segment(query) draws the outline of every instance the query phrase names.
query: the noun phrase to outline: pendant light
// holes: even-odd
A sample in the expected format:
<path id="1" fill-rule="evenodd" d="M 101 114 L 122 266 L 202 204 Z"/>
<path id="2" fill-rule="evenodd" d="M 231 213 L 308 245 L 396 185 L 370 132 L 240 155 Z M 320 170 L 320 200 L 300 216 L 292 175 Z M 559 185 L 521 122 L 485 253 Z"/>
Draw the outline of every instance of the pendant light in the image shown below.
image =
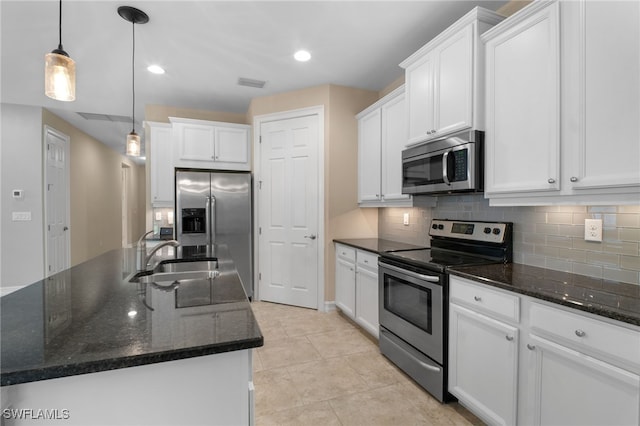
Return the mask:
<path id="1" fill-rule="evenodd" d="M 149 18 L 147 14 L 140 10 L 129 6 L 122 6 L 118 8 L 118 14 L 124 19 L 132 23 L 132 41 L 133 39 L 132 48 L 132 131 L 127 135 L 126 142 L 126 154 L 130 156 L 140 156 L 141 152 L 141 147 L 140 136 L 135 131 L 135 24 L 143 24 L 148 22 Z"/>
<path id="2" fill-rule="evenodd" d="M 45 55 L 45 94 L 50 98 L 61 101 L 75 101 L 75 63 L 63 49 L 61 37 L 62 31 L 62 0 L 59 0 L 59 43 L 58 48 Z"/>

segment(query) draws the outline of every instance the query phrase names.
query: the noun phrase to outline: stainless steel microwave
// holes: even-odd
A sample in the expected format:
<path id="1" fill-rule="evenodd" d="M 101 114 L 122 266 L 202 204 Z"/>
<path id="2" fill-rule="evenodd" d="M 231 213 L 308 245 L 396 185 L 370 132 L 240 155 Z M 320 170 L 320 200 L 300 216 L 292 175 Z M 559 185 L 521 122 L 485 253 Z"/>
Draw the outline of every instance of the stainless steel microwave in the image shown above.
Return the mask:
<path id="1" fill-rule="evenodd" d="M 402 193 L 415 195 L 422 194 L 444 194 L 462 192 L 482 192 L 484 181 L 484 132 L 475 130 L 468 130 L 442 138 L 422 143 L 403 150 L 402 155 Z"/>

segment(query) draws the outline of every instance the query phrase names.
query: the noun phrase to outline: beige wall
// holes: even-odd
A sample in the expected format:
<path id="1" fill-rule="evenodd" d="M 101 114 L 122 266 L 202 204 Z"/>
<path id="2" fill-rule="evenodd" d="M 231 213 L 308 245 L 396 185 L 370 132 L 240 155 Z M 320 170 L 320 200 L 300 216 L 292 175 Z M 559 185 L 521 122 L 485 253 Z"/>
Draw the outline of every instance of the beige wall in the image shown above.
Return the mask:
<path id="1" fill-rule="evenodd" d="M 378 99 L 378 93 L 364 90 L 332 85 L 324 85 L 281 94 L 252 99 L 247 115 L 248 122 L 252 123 L 255 116 L 293 110 L 315 106 L 324 106 L 325 116 L 324 131 L 325 135 L 324 148 L 324 187 L 325 245 L 324 249 L 325 263 L 324 271 L 325 277 L 325 301 L 332 301 L 335 297 L 334 238 L 376 237 L 378 224 L 376 209 L 359 209 L 357 203 L 357 122 L 354 116 Z"/>
<path id="2" fill-rule="evenodd" d="M 70 137 L 70 198 L 71 266 L 75 265 L 105 252 L 122 246 L 121 189 L 121 176 L 123 164 L 130 169 L 129 204 L 131 221 L 130 232 L 132 239 L 144 231 L 144 209 L 145 167 L 139 165 L 68 123 L 47 110 L 43 110 L 43 124 L 51 126 Z"/>
<path id="3" fill-rule="evenodd" d="M 169 122 L 169 117 L 176 117 L 225 122 L 243 124 L 247 124 L 245 113 L 235 113 L 219 111 L 211 111 L 185 108 L 181 108 L 161 105 L 145 105 L 145 120 L 155 122 Z"/>

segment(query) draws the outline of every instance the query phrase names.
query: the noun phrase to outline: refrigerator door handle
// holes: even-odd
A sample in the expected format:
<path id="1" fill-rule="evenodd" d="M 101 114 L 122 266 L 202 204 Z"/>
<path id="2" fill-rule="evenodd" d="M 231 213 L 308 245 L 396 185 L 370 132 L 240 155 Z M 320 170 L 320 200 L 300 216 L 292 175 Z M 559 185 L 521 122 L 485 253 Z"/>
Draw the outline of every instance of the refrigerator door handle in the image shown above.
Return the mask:
<path id="1" fill-rule="evenodd" d="M 216 239 L 216 200 L 215 196 L 211 195 L 209 204 L 210 206 L 210 214 L 207 219 L 209 220 L 209 234 L 210 244 L 215 243 Z"/>
<path id="2" fill-rule="evenodd" d="M 210 224 L 211 220 L 211 197 L 206 196 L 205 213 L 205 223 L 206 241 L 207 245 L 211 245 L 211 228 Z"/>

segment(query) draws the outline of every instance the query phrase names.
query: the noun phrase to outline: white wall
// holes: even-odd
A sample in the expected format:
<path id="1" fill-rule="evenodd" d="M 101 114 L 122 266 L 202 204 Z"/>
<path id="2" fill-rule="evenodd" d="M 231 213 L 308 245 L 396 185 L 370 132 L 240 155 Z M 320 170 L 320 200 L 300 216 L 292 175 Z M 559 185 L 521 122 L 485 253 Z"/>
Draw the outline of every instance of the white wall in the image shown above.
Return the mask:
<path id="1" fill-rule="evenodd" d="M 0 197 L 2 201 L 0 228 L 1 241 L 0 256 L 0 286 L 4 288 L 9 287 L 27 285 L 44 278 L 43 206 L 42 145 L 42 108 L 7 104 L 1 104 L 1 146 Z M 31 221 L 16 222 L 12 221 L 12 212 L 31 212 Z M 12 197 L 13 189 L 22 189 L 24 196 L 22 200 L 17 200 Z"/>

